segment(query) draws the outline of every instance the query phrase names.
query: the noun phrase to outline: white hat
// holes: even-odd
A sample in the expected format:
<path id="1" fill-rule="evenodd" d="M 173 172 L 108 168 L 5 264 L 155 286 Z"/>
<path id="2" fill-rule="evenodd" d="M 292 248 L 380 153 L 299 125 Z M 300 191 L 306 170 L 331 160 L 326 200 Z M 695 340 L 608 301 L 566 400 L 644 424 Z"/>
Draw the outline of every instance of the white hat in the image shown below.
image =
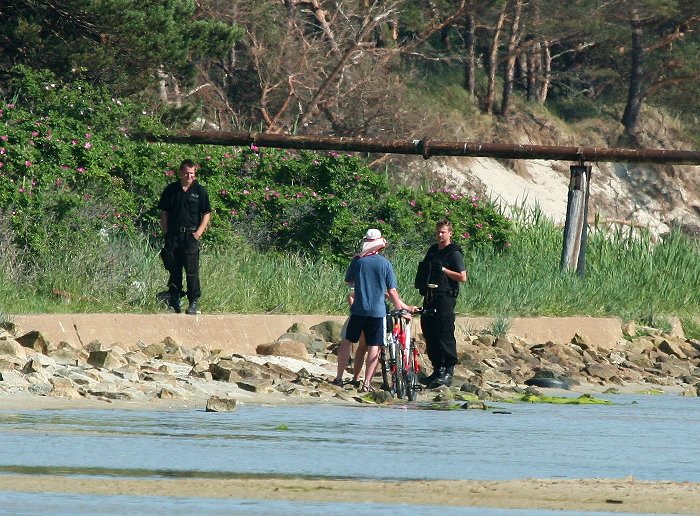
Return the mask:
<path id="1" fill-rule="evenodd" d="M 382 237 L 380 230 L 376 229 L 368 229 L 365 235 L 363 240 L 366 241 L 375 240 Z"/>
<path id="2" fill-rule="evenodd" d="M 361 258 L 367 256 L 378 253 L 381 250 L 387 246 L 387 242 L 382 236 L 380 230 L 376 229 L 369 229 L 366 233 L 362 241 L 361 251 L 356 256 Z"/>

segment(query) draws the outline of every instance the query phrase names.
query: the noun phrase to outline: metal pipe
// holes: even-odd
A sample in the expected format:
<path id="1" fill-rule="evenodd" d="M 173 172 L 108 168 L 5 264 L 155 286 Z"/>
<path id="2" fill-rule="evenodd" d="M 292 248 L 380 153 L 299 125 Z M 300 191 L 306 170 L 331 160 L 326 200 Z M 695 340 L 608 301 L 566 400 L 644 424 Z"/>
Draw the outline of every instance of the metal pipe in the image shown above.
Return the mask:
<path id="1" fill-rule="evenodd" d="M 679 150 L 560 146 L 526 145 L 490 143 L 435 141 L 428 139 L 400 140 L 383 140 L 371 138 L 298 135 L 263 133 L 212 131 L 179 131 L 171 134 L 158 135 L 147 133 L 134 134 L 131 138 L 145 141 L 194 145 L 198 144 L 211 145 L 272 147 L 277 148 L 373 153 L 420 155 L 427 159 L 433 156 L 459 156 L 486 157 L 506 159 L 528 159 L 561 160 L 583 162 L 632 162 L 700 165 L 700 152 Z"/>

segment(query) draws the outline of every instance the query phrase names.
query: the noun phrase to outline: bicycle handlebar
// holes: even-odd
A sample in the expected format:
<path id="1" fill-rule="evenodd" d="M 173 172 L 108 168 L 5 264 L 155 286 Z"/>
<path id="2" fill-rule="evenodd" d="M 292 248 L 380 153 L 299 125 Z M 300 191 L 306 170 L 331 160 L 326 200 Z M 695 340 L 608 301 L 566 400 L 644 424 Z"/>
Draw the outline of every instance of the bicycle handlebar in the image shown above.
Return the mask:
<path id="1" fill-rule="evenodd" d="M 427 315 L 431 315 L 436 313 L 436 309 L 432 308 L 428 309 L 420 307 L 417 307 L 414 312 L 410 312 L 404 309 L 390 311 L 389 314 L 391 316 L 403 316 L 408 314 L 415 315 L 419 315 L 423 314 Z"/>

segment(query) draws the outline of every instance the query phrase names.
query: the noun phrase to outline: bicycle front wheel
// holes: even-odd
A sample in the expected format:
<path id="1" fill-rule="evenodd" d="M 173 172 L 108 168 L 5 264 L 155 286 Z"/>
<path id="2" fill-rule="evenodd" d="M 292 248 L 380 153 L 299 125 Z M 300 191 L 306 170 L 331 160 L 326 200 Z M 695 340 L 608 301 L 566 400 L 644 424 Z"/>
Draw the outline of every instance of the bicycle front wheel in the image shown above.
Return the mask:
<path id="1" fill-rule="evenodd" d="M 398 344 L 397 349 L 396 365 L 393 373 L 394 389 L 397 397 L 401 399 L 406 396 L 406 387 L 404 365 L 404 359 L 402 346 Z"/>

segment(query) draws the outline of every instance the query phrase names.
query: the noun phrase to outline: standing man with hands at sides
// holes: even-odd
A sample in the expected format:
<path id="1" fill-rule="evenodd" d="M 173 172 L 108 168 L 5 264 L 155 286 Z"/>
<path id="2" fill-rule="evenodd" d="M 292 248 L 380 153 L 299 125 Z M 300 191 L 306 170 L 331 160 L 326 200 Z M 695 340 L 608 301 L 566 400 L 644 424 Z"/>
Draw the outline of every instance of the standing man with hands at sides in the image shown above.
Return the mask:
<path id="1" fill-rule="evenodd" d="M 417 307 L 406 305 L 401 299 L 397 290 L 397 284 L 392 264 L 379 252 L 388 245 L 378 229 L 369 229 L 363 239 L 361 251 L 352 259 L 345 276 L 346 283 L 354 289 L 354 299 L 350 309 L 350 315 L 345 336 L 341 342 L 338 351 L 337 377 L 331 382 L 339 387 L 343 385 L 343 373 L 348 364 L 352 345 L 358 341 L 363 331 L 367 348 L 365 376 L 361 391 L 366 392 L 373 390 L 371 382 L 378 364 L 379 348 L 384 343 L 386 317 L 387 313 L 385 299 L 386 293 L 397 309 L 402 309 L 412 313 Z"/>
<path id="2" fill-rule="evenodd" d="M 197 164 L 188 159 L 181 163 L 179 171 L 179 180 L 168 184 L 161 195 L 158 207 L 161 211 L 160 222 L 165 241 L 161 256 L 165 267 L 169 273 L 168 285 L 170 300 L 170 307 L 177 313 L 181 312 L 180 302 L 183 286 L 183 267 L 185 272 L 187 284 L 187 296 L 189 303 L 186 314 L 197 315 L 197 304 L 201 294 L 199 274 L 199 242 L 209 223 L 211 216 L 211 208 L 207 190 L 196 181 Z"/>
<path id="3" fill-rule="evenodd" d="M 453 230 L 452 223 L 444 219 L 436 224 L 436 243 L 431 246 L 419 267 L 415 285 L 424 297 L 423 307 L 424 312 L 421 318 L 421 327 L 426 342 L 427 354 L 433 366 L 433 373 L 420 381 L 429 388 L 451 385 L 455 366 L 458 362 L 455 334 L 455 309 L 460 283 L 468 281 L 461 248 L 452 242 Z"/>

